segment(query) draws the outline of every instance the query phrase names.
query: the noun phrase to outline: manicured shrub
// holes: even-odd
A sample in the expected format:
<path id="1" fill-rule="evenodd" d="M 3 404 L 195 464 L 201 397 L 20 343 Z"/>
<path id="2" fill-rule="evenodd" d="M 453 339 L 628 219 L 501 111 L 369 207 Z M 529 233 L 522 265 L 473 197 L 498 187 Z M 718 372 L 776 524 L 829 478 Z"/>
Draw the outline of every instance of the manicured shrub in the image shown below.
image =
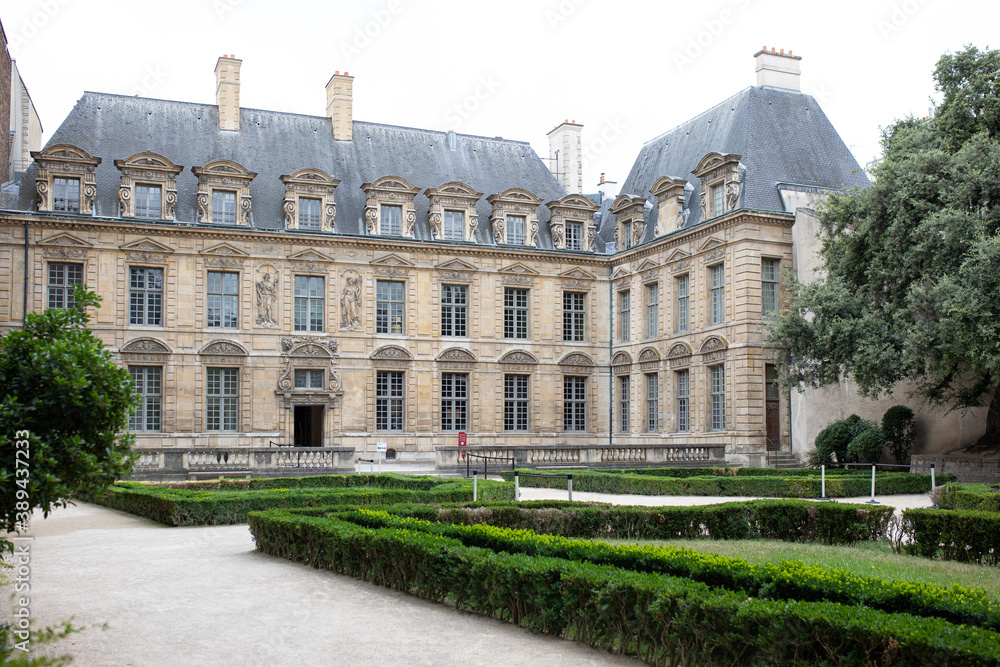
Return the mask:
<path id="1" fill-rule="evenodd" d="M 847 452 L 848 457 L 857 462 L 877 463 L 881 457 L 882 451 L 886 443 L 885 437 L 880 428 L 872 427 L 860 431 L 849 444 Z"/>
<path id="2" fill-rule="evenodd" d="M 909 462 L 910 452 L 915 439 L 916 427 L 913 410 L 903 405 L 897 405 L 889 408 L 884 414 L 882 420 L 882 431 L 885 436 L 890 452 L 898 464 L 904 464 Z"/>
<path id="3" fill-rule="evenodd" d="M 972 484 L 948 484 L 941 490 L 939 506 L 944 509 L 959 509 L 981 511 L 1000 512 L 1000 485 Z"/>
<path id="4" fill-rule="evenodd" d="M 903 547 L 908 553 L 930 558 L 939 557 L 949 560 L 994 565 L 1000 564 L 1000 512 L 961 510 L 942 510 L 921 508 L 907 510 L 903 512 L 904 527 L 910 539 Z"/>
<path id="5" fill-rule="evenodd" d="M 808 456 L 810 464 L 816 467 L 834 462 L 843 463 L 851 461 L 848 448 L 852 440 L 862 431 L 872 425 L 853 413 L 847 418 L 833 422 L 822 430 L 815 438 L 815 448 Z"/>

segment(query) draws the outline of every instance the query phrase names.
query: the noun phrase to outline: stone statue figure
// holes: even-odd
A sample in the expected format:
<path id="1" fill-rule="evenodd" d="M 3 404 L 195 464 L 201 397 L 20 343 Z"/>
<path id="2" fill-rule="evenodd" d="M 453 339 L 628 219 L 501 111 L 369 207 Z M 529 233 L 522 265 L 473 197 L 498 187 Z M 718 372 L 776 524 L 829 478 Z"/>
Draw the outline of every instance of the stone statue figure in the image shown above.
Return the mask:
<path id="1" fill-rule="evenodd" d="M 256 324 L 262 326 L 274 326 L 277 324 L 274 312 L 274 306 L 277 294 L 277 288 L 279 280 L 276 276 L 272 282 L 271 273 L 265 273 L 262 279 L 256 282 L 257 308 L 258 312 L 256 320 Z"/>
<path id="2" fill-rule="evenodd" d="M 361 296 L 361 277 L 346 277 L 345 285 L 342 292 L 341 303 L 341 327 L 347 329 L 356 329 L 360 327 L 361 323 L 361 312 L 360 308 Z"/>
<path id="3" fill-rule="evenodd" d="M 729 182 L 726 186 L 726 212 L 730 211 L 734 209 L 738 200 L 740 193 L 740 184 L 736 182 Z"/>
<path id="4" fill-rule="evenodd" d="M 596 251 L 596 227 L 590 226 L 588 229 L 588 250 L 592 251 Z"/>

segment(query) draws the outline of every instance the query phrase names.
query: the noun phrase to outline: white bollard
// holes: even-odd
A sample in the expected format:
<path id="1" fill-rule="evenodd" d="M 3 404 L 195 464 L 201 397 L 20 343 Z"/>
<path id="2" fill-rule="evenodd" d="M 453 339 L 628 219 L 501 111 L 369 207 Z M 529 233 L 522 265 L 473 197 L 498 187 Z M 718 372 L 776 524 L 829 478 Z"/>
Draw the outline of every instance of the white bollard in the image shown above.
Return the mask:
<path id="1" fill-rule="evenodd" d="M 477 475 L 473 474 L 474 488 L 474 494 L 473 501 L 475 502 L 477 501 L 478 491 L 478 479 Z"/>
<path id="2" fill-rule="evenodd" d="M 568 475 L 568 499 L 571 503 L 573 499 L 572 496 L 572 475 Z"/>
<path id="3" fill-rule="evenodd" d="M 932 492 L 935 487 L 935 466 L 932 462 L 931 467 L 931 490 Z"/>
<path id="4" fill-rule="evenodd" d="M 519 502 L 519 476 L 515 471 L 514 478 L 514 491 L 515 499 L 514 497 L 515 502 Z"/>
<path id="5" fill-rule="evenodd" d="M 825 464 L 821 466 L 821 496 L 818 500 L 826 501 L 830 499 L 826 497 L 825 488 Z"/>
<path id="6" fill-rule="evenodd" d="M 871 490 L 871 500 L 865 504 L 881 504 L 875 500 L 875 485 L 876 465 L 872 465 Z"/>

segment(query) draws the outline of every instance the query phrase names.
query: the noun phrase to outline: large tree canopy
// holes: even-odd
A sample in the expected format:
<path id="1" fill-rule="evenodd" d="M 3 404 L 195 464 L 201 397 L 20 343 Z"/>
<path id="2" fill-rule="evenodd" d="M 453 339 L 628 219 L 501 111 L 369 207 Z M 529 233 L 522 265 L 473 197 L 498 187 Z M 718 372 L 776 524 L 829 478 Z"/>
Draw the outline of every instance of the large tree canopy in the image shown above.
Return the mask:
<path id="1" fill-rule="evenodd" d="M 81 491 L 94 492 L 130 473 L 134 457 L 131 452 L 132 437 L 126 433 L 128 416 L 137 399 L 129 372 L 115 364 L 110 353 L 87 327 L 86 308 L 99 305 L 99 298 L 81 286 L 76 290 L 75 307 L 28 314 L 25 328 L 0 338 L 0 515 L 0 531 L 14 531 L 24 526 L 32 509 L 40 508 L 46 513 Z M 0 537 L 0 547 L 9 545 Z"/>
<path id="2" fill-rule="evenodd" d="M 883 160 L 872 169 L 873 186 L 830 196 L 820 214 L 820 255 L 824 269 L 813 283 L 793 281 L 791 304 L 769 329 L 768 340 L 786 356 L 791 384 L 817 386 L 851 376 L 864 396 L 875 397 L 890 391 L 900 380 L 912 380 L 918 394 L 935 403 L 961 409 L 991 404 L 984 444 L 1000 444 L 1000 303 L 1000 52 L 967 48 L 961 53 L 940 58 L 934 75 L 944 98 L 930 120 L 906 119 L 883 131 Z"/>

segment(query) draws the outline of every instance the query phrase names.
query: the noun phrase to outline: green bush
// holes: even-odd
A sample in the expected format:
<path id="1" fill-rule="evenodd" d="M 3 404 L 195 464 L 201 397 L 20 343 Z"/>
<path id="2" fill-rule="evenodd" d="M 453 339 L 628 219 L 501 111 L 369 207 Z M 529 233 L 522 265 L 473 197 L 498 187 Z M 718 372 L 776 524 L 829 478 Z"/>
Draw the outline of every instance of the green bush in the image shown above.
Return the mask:
<path id="1" fill-rule="evenodd" d="M 859 462 L 876 463 L 880 460 L 883 448 L 885 447 L 886 441 L 885 437 L 881 430 L 876 427 L 872 427 L 863 430 L 855 436 L 848 446 L 847 455 L 855 461 Z"/>
<path id="2" fill-rule="evenodd" d="M 949 560 L 994 565 L 1000 564 L 1000 513 L 996 512 L 961 510 L 942 510 L 921 508 L 906 510 L 903 514 L 904 528 L 911 540 L 903 547 L 909 553 L 930 558 L 939 557 Z"/>
<path id="3" fill-rule="evenodd" d="M 738 592 L 757 598 L 837 602 L 850 605 L 863 605 L 889 612 L 902 612 L 920 616 L 940 617 L 952 622 L 979 625 L 995 630 L 1000 629 L 1000 605 L 989 602 L 982 591 L 957 586 L 947 589 L 929 584 L 889 581 L 875 577 L 863 577 L 844 570 L 824 569 L 793 561 L 774 563 L 751 564 L 739 559 L 722 557 L 682 548 L 618 545 L 547 535 L 480 524 L 471 526 L 437 523 L 393 516 L 384 511 L 358 510 L 336 516 L 368 528 L 389 528 L 408 531 L 423 531 L 458 539 L 465 545 L 510 553 L 584 561 L 642 572 L 675 576 Z"/>
<path id="4" fill-rule="evenodd" d="M 743 593 L 717 590 L 690 580 L 555 558 L 496 552 L 468 546 L 446 536 L 396 529 L 367 529 L 340 520 L 300 516 L 280 511 L 250 514 L 250 529 L 260 551 L 391 587 L 432 601 L 454 600 L 456 608 L 515 623 L 530 630 L 571 638 L 598 648 L 637 655 L 650 664 L 829 664 L 833 649 L 839 665 L 889 664 L 936 665 L 997 665 L 1000 640 L 994 632 L 951 624 L 939 618 L 922 618 L 824 602 L 777 601 L 749 598 Z"/>
<path id="5" fill-rule="evenodd" d="M 939 504 L 942 509 L 959 509 L 979 511 L 1000 512 L 1000 485 L 970 484 L 948 484 L 942 490 Z"/>
<path id="6" fill-rule="evenodd" d="M 913 410 L 903 405 L 897 405 L 889 408 L 884 414 L 882 420 L 882 431 L 885 436 L 890 452 L 898 464 L 904 464 L 909 462 L 910 452 L 915 438 L 916 426 Z"/>
<path id="7" fill-rule="evenodd" d="M 852 462 L 847 449 L 851 442 L 859 433 L 872 425 L 855 414 L 851 414 L 848 418 L 836 421 L 824 428 L 815 438 L 815 449 L 808 454 L 810 464 L 816 467 L 834 462 L 841 463 Z"/>

